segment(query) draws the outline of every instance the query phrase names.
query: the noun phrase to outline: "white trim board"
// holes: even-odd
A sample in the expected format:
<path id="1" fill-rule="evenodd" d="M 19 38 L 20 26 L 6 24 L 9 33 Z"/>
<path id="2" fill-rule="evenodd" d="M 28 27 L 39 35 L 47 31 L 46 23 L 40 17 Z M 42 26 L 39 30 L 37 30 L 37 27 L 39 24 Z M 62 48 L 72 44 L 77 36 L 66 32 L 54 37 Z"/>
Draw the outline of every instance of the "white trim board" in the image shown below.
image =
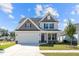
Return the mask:
<path id="1" fill-rule="evenodd" d="M 28 19 L 33 25 L 34 23 L 34 25 L 37 29 L 42 30 L 29 18 L 25 19 L 24 21 L 18 25 L 17 29 L 19 29 Z"/>

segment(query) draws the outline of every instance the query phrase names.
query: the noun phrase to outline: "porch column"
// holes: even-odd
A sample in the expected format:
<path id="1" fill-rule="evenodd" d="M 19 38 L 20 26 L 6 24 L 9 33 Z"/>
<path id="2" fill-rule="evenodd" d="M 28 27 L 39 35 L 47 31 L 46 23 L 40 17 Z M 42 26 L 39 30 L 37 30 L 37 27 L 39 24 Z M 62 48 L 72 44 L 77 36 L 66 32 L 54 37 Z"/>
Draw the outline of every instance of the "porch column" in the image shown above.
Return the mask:
<path id="1" fill-rule="evenodd" d="M 46 33 L 44 33 L 44 39 L 46 42 Z"/>
<path id="2" fill-rule="evenodd" d="M 60 41 L 59 33 L 57 33 L 57 41 Z"/>

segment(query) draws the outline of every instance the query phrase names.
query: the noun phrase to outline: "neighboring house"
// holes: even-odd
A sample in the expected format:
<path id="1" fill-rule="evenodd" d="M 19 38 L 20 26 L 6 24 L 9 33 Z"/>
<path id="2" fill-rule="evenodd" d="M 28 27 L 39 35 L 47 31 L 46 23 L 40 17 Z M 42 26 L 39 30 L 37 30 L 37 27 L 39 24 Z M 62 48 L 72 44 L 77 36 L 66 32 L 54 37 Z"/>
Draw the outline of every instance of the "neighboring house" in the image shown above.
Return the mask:
<path id="1" fill-rule="evenodd" d="M 77 38 L 78 42 L 79 45 L 79 23 L 77 23 L 76 25 L 75 23 L 76 29 L 76 34 L 74 36 Z"/>
<path id="2" fill-rule="evenodd" d="M 75 32 L 74 36 L 77 40 L 77 41 L 79 45 L 79 23 L 77 23 L 76 25 L 75 23 L 76 29 L 76 34 Z M 66 36 L 64 31 L 61 31 L 60 36 L 61 41 L 60 39 L 61 43 L 63 40 L 67 40 L 70 41 L 70 39 L 68 39 L 68 36 Z"/>
<path id="3" fill-rule="evenodd" d="M 24 18 L 20 21 L 18 26 L 15 32 L 16 36 L 16 41 L 18 41 L 18 43 L 23 44 L 34 44 L 45 43 L 49 43 L 47 42 L 51 41 L 55 43 L 59 41 L 60 31 L 58 28 L 58 23 L 60 22 L 56 19 L 54 19 L 56 18 L 52 16 L 51 13 L 47 13 L 44 17 L 40 18 Z"/>

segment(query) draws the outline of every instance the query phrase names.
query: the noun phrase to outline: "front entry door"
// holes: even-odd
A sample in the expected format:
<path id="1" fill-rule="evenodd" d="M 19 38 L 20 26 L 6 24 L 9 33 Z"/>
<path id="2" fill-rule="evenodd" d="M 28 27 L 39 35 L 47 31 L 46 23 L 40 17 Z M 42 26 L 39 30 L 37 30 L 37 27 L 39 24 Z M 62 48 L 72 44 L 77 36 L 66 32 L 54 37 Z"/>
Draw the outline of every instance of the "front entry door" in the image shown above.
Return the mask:
<path id="1" fill-rule="evenodd" d="M 41 36 L 41 42 L 44 42 L 44 33 L 42 33 Z"/>

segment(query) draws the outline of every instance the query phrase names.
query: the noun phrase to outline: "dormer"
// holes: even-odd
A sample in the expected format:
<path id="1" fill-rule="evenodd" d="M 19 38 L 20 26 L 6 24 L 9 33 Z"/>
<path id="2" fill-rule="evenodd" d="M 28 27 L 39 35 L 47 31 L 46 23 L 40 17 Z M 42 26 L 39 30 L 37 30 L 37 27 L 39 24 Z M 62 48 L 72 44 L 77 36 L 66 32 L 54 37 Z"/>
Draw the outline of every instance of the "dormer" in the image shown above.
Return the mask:
<path id="1" fill-rule="evenodd" d="M 55 16 L 54 18 L 50 12 L 48 12 L 40 21 L 40 27 L 45 30 L 49 30 L 58 29 L 58 22 L 55 18 Z"/>

